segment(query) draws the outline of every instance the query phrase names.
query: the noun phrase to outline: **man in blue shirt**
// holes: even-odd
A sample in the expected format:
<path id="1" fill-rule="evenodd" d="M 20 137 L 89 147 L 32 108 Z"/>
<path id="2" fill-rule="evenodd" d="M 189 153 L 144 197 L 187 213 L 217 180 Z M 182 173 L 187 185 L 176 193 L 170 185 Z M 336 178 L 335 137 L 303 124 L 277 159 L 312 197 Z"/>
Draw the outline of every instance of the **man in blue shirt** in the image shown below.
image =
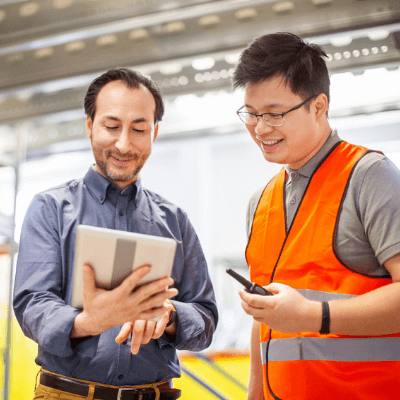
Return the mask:
<path id="1" fill-rule="evenodd" d="M 74 180 L 36 195 L 29 208 L 22 228 L 14 292 L 14 311 L 24 333 L 38 344 L 37 364 L 42 367 L 35 398 L 59 398 L 60 391 L 69 399 L 146 399 L 174 399 L 179 397 L 180 391 L 172 388 L 171 379 L 181 374 L 176 349 L 198 351 L 209 347 L 218 319 L 215 298 L 206 263 L 198 238 L 185 212 L 158 195 L 142 187 L 139 173 L 149 156 L 164 112 L 163 102 L 158 89 L 152 81 L 138 73 L 127 69 L 118 69 L 109 71 L 93 81 L 85 97 L 86 128 L 92 147 L 96 163 L 90 167 L 84 178 Z M 178 244 L 171 278 L 164 278 L 133 291 L 142 277 L 150 271 L 149 265 L 138 268 L 116 289 L 108 291 L 95 287 L 95 274 L 88 264 L 84 266 L 84 299 L 83 310 L 71 307 L 72 283 L 76 229 L 79 224 L 88 225 L 174 238 Z M 161 317 L 158 323 L 150 319 Z M 162 302 L 163 308 L 154 308 Z"/>

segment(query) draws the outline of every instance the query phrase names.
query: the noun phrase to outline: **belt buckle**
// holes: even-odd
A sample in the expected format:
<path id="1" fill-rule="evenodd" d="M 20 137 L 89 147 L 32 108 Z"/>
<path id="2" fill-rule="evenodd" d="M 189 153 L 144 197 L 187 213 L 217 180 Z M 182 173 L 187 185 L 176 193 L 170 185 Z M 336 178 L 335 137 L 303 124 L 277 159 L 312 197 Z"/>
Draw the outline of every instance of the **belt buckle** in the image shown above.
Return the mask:
<path id="1" fill-rule="evenodd" d="M 120 388 L 118 389 L 117 400 L 121 400 L 122 396 L 122 394 L 124 391 L 128 391 L 128 390 L 135 393 L 139 395 L 138 398 L 138 400 L 142 400 L 143 398 L 143 394 L 140 392 L 144 391 L 140 389 L 128 388 Z"/>
<path id="2" fill-rule="evenodd" d="M 132 388 L 120 388 L 118 389 L 117 400 L 121 400 L 123 392 L 126 391 L 130 391 L 136 393 L 140 392 L 136 389 Z M 140 394 L 139 396 L 139 400 L 141 400 L 142 396 Z"/>

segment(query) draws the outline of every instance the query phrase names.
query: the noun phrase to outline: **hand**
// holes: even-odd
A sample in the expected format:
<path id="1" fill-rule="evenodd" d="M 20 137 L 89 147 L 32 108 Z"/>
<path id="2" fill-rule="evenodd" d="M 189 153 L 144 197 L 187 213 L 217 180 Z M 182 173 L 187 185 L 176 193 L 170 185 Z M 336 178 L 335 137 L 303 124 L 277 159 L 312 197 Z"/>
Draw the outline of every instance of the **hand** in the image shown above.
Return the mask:
<path id="1" fill-rule="evenodd" d="M 115 341 L 120 344 L 124 342 L 131 333 L 131 353 L 135 355 L 138 354 L 141 344 L 145 344 L 149 343 L 151 339 L 157 339 L 162 336 L 170 319 L 172 309 L 172 305 L 164 302 L 164 306 L 168 308 L 168 311 L 164 313 L 159 321 L 145 320 L 137 320 L 132 322 L 128 322 L 123 325 Z"/>
<path id="2" fill-rule="evenodd" d="M 177 295 L 177 289 L 168 289 L 174 282 L 169 276 L 144 285 L 136 289 L 139 281 L 143 277 L 151 270 L 149 265 L 142 266 L 136 269 L 116 288 L 112 290 L 106 290 L 96 287 L 95 282 L 95 275 L 93 269 L 86 263 L 83 268 L 83 310 L 75 319 L 73 327 L 71 331 L 70 337 L 79 337 L 99 334 L 115 326 L 121 325 L 127 321 L 134 321 L 140 319 L 151 319 L 162 315 L 167 312 L 169 308 L 163 304 L 164 300 L 169 299 Z M 164 305 L 160 308 L 156 308 L 160 303 Z"/>
<path id="3" fill-rule="evenodd" d="M 248 293 L 244 291 L 238 291 L 242 301 L 242 307 L 247 314 L 253 316 L 254 320 L 264 324 L 274 330 L 287 333 L 308 332 L 317 332 L 321 329 L 322 313 L 321 303 L 307 299 L 296 290 L 286 285 L 277 283 L 273 283 L 264 287 L 275 295 L 271 296 L 264 296 Z"/>

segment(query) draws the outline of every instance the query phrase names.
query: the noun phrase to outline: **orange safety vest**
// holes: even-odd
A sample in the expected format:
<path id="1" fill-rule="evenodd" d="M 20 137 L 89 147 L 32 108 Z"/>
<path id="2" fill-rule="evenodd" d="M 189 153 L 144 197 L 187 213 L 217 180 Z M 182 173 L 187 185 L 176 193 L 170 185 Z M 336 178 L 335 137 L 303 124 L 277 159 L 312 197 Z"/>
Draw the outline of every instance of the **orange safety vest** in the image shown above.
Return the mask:
<path id="1" fill-rule="evenodd" d="M 350 269 L 339 260 L 335 252 L 336 231 L 343 202 L 352 173 L 357 163 L 369 150 L 340 141 L 327 155 L 313 174 L 290 228 L 286 229 L 285 214 L 285 184 L 286 174 L 284 168 L 268 184 L 262 195 L 255 214 L 246 254 L 252 281 L 262 286 L 277 282 L 289 285 L 309 299 L 323 301 L 348 298 L 368 292 L 391 283 L 390 277 L 369 276 Z M 261 323 L 261 355 L 264 373 L 264 399 L 285 400 L 308 400 L 312 399 L 335 400 L 342 399 L 357 400 L 400 399 L 400 334 L 375 337 L 357 337 L 332 334 L 324 335 L 307 332 L 288 334 L 272 330 Z"/>

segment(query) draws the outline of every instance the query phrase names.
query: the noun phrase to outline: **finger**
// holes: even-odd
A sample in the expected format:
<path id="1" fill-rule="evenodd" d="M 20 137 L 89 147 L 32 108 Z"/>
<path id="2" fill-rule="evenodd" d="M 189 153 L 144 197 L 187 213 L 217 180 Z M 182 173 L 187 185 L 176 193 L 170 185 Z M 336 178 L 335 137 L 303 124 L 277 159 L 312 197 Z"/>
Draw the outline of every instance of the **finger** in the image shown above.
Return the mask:
<path id="1" fill-rule="evenodd" d="M 164 313 L 160 321 L 157 322 L 155 329 L 152 336 L 152 339 L 157 339 L 162 336 L 164 332 L 170 318 L 170 310 L 172 310 L 172 306 L 170 305 L 169 304 L 170 308 L 166 313 Z"/>
<path id="2" fill-rule="evenodd" d="M 264 287 L 264 288 L 268 290 L 272 293 L 274 294 L 278 294 L 284 290 L 284 285 L 277 283 L 273 283 L 269 285 Z"/>
<path id="3" fill-rule="evenodd" d="M 177 289 L 171 288 L 157 293 L 152 295 L 148 293 L 144 292 L 136 292 L 131 295 L 131 300 L 132 307 L 136 306 L 136 311 L 139 311 L 141 313 L 146 313 L 149 311 L 153 311 L 153 309 L 158 309 L 163 304 L 166 299 L 170 299 L 176 296 L 178 293 Z M 163 312 L 159 313 L 154 316 L 160 316 L 168 310 L 164 308 Z M 140 316 L 141 319 L 147 319 L 146 317 Z"/>
<path id="4" fill-rule="evenodd" d="M 83 288 L 84 298 L 93 294 L 96 288 L 95 274 L 92 268 L 89 264 L 84 264 L 83 267 Z"/>
<path id="5" fill-rule="evenodd" d="M 264 318 L 270 316 L 269 309 L 265 308 L 256 308 L 249 306 L 247 303 L 243 302 L 241 304 L 243 309 L 246 313 L 254 318 Z"/>
<path id="6" fill-rule="evenodd" d="M 115 339 L 116 343 L 120 344 L 124 342 L 124 341 L 128 339 L 130 333 L 131 333 L 133 326 L 133 322 L 127 322 L 122 326 L 120 331 L 116 338 Z"/>
<path id="7" fill-rule="evenodd" d="M 127 293 L 131 292 L 134 288 L 136 288 L 140 280 L 150 272 L 151 268 L 151 266 L 147 264 L 146 264 L 139 267 L 132 271 L 132 273 L 126 278 L 124 280 L 118 288 L 115 288 L 122 291 L 126 291 Z"/>
<path id="8" fill-rule="evenodd" d="M 239 291 L 239 294 L 242 300 L 250 306 L 256 308 L 262 309 L 268 306 L 270 299 L 267 299 L 268 296 L 264 296 L 255 294 L 250 294 L 244 291 Z"/>
<path id="9" fill-rule="evenodd" d="M 146 328 L 145 329 L 142 337 L 141 344 L 145 344 L 149 343 L 152 338 L 152 336 L 156 326 L 156 321 L 148 320 L 146 324 Z"/>
<path id="10" fill-rule="evenodd" d="M 147 321 L 145 320 L 136 320 L 133 325 L 132 333 L 131 338 L 131 353 L 135 355 L 138 354 L 144 331 L 145 330 Z"/>
<path id="11" fill-rule="evenodd" d="M 140 319 L 151 320 L 161 317 L 164 314 L 169 310 L 168 306 L 164 306 L 164 304 L 162 307 L 158 307 L 146 310 L 140 313 L 139 317 Z"/>
<path id="12" fill-rule="evenodd" d="M 172 278 L 168 277 L 165 277 L 140 286 L 134 292 L 136 299 L 140 302 L 147 298 L 148 298 L 156 294 L 164 292 L 168 290 L 168 288 L 172 286 L 174 282 Z"/>

